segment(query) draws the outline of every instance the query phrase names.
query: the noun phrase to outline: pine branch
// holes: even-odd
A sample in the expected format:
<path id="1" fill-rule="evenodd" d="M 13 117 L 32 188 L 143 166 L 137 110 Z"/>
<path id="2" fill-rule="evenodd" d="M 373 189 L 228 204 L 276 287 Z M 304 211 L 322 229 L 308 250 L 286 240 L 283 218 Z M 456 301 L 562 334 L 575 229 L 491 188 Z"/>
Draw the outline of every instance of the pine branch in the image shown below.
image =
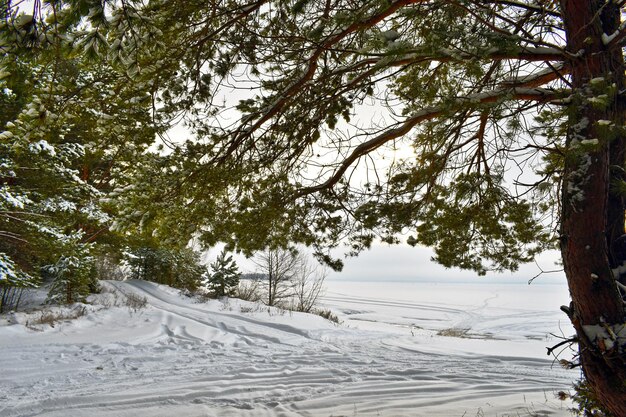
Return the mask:
<path id="1" fill-rule="evenodd" d="M 293 81 L 274 102 L 263 110 L 261 116 L 250 126 L 246 126 L 244 122 L 233 134 L 234 137 L 224 154 L 217 161 L 222 162 L 232 155 L 249 136 L 266 122 L 277 114 L 282 110 L 292 97 L 296 95 L 302 88 L 304 84 L 313 78 L 319 66 L 319 60 L 323 53 L 342 40 L 351 34 L 373 26 L 385 19 L 403 7 L 413 4 L 426 2 L 423 0 L 396 0 L 382 10 L 366 19 L 355 22 L 338 32 L 329 36 L 322 42 L 317 47 L 307 60 L 306 67 L 299 78 Z"/>
<path id="2" fill-rule="evenodd" d="M 383 145 L 408 133 L 415 127 L 422 122 L 434 119 L 451 110 L 449 106 L 441 105 L 423 109 L 401 123 L 399 127 L 387 130 L 381 134 L 357 146 L 343 161 L 331 177 L 321 184 L 301 189 L 295 196 L 296 198 L 329 189 L 336 185 L 351 165 L 360 158 L 379 148 Z M 548 102 L 561 96 L 557 91 L 547 89 L 518 87 L 510 89 L 505 88 L 457 98 L 455 105 L 457 110 L 469 105 L 474 106 L 482 104 L 492 103 L 504 98 L 516 100 L 529 100 L 541 102 Z"/>
<path id="3" fill-rule="evenodd" d="M 485 2 L 483 3 L 497 4 L 515 7 L 528 10 L 536 13 L 543 14 L 557 18 L 561 18 L 561 14 L 558 12 L 547 8 L 542 5 L 537 5 L 511 0 L 481 0 Z"/>

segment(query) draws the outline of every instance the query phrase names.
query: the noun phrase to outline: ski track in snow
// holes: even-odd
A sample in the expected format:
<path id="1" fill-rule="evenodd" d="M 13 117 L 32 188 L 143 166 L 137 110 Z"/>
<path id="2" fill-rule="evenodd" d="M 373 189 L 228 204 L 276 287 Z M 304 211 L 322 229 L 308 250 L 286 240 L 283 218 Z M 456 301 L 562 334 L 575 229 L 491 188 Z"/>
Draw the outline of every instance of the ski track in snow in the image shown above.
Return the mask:
<path id="1" fill-rule="evenodd" d="M 511 343 L 525 343 L 534 347 L 555 344 L 536 340 L 534 330 L 546 311 L 489 309 L 489 305 L 498 295 L 491 295 L 474 305 L 458 306 L 429 302 L 406 302 L 334 293 L 326 295 L 323 303 L 339 313 L 345 324 L 337 326 L 316 316 L 272 310 L 236 300 L 197 303 L 165 287 L 142 281 L 109 282 L 105 285 L 148 298 L 148 307 L 135 313 L 120 307 L 91 313 L 86 316 L 37 333 L 20 325 L 0 326 L 0 416 L 451 416 L 525 416 L 531 411 L 538 416 L 568 416 L 567 406 L 554 398 L 554 391 L 568 388 L 578 374 L 560 369 L 546 356 L 511 353 Z M 435 330 L 449 327 L 468 328 L 481 334 L 481 322 L 490 334 L 499 328 L 510 340 L 470 339 L 436 336 Z M 379 326 L 386 325 L 392 330 L 359 328 L 368 323 Z"/>

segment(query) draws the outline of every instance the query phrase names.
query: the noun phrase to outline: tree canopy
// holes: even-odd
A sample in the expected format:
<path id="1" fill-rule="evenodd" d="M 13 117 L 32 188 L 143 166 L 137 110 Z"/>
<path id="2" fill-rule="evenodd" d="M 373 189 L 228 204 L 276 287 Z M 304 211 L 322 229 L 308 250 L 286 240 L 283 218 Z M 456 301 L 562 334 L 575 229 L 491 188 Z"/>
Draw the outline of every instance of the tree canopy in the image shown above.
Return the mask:
<path id="1" fill-rule="evenodd" d="M 315 246 L 320 256 L 330 262 L 326 249 L 348 240 L 352 253 L 368 247 L 375 238 L 396 243 L 400 232 L 411 233 L 410 242 L 434 246 L 439 263 L 479 271 L 513 269 L 547 247 L 557 245 L 558 189 L 562 176 L 566 114 L 564 102 L 572 95 L 567 81 L 568 61 L 574 55 L 566 50 L 557 9 L 530 3 L 474 2 L 375 1 L 365 2 L 334 1 L 268 2 L 220 3 L 210 10 L 194 5 L 178 8 L 173 16 L 167 15 L 168 5 L 159 9 L 183 33 L 164 46 L 163 53 L 181 65 L 155 98 L 163 110 L 177 108 L 196 138 L 179 146 L 167 157 L 175 195 L 158 187 L 159 196 L 150 195 L 149 200 L 177 202 L 208 245 L 222 240 L 249 251 L 291 240 Z M 184 86 L 185 101 L 174 86 Z"/>

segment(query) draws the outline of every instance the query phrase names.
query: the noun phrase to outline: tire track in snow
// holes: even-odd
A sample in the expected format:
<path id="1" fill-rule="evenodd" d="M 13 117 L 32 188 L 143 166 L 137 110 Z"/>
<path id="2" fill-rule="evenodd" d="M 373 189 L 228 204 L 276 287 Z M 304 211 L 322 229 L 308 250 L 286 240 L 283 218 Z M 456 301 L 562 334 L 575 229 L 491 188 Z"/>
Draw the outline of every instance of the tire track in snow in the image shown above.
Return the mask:
<path id="1" fill-rule="evenodd" d="M 415 303 L 404 301 L 383 300 L 379 300 L 367 297 L 357 297 L 339 293 L 333 293 L 337 295 L 326 295 L 322 297 L 322 301 L 328 301 L 336 303 L 342 303 L 369 305 L 388 307 L 397 307 L 411 309 L 417 309 L 429 311 L 433 311 L 458 314 L 464 312 L 464 309 L 449 307 L 444 304 L 429 304 Z"/>
<path id="2" fill-rule="evenodd" d="M 285 340 L 268 336 L 259 331 L 252 333 L 250 329 L 244 326 L 252 324 L 256 328 L 261 330 L 266 329 L 277 330 L 292 335 L 299 336 L 306 339 L 310 339 L 310 335 L 306 332 L 292 326 L 264 321 L 251 318 L 236 314 L 221 313 L 213 311 L 209 313 L 200 306 L 194 307 L 187 303 L 174 301 L 171 297 L 165 297 L 157 290 L 153 289 L 149 282 L 143 281 L 125 281 L 123 284 L 120 282 L 112 284 L 118 289 L 123 291 L 120 287 L 125 286 L 129 286 L 136 290 L 136 294 L 151 297 L 149 304 L 154 307 L 171 314 L 208 326 L 218 329 L 226 333 L 234 334 L 251 338 L 256 338 L 275 343 L 281 343 Z M 237 322 L 237 321 L 244 322 L 244 325 L 232 325 L 224 323 L 226 319 Z M 214 319 L 202 318 L 202 316 L 207 317 L 214 317 Z"/>
<path id="3" fill-rule="evenodd" d="M 351 295 L 339 292 L 333 292 L 321 299 L 328 305 L 334 305 L 336 309 L 344 313 L 348 322 L 380 322 L 398 327 L 405 328 L 409 331 L 415 328 L 420 328 L 437 331 L 444 330 L 458 330 L 468 337 L 481 338 L 509 338 L 542 340 L 546 338 L 547 334 L 537 330 L 537 318 L 546 318 L 546 312 L 526 309 L 503 307 L 490 308 L 491 302 L 499 298 L 499 294 L 494 292 L 485 294 L 479 304 L 468 304 L 462 308 L 453 307 L 448 304 L 399 301 Z M 393 309 L 395 314 L 389 317 L 381 316 L 366 307 L 379 307 Z M 540 328 L 550 327 L 553 322 L 553 316 L 549 317 Z M 487 309 L 489 314 L 484 314 Z"/>

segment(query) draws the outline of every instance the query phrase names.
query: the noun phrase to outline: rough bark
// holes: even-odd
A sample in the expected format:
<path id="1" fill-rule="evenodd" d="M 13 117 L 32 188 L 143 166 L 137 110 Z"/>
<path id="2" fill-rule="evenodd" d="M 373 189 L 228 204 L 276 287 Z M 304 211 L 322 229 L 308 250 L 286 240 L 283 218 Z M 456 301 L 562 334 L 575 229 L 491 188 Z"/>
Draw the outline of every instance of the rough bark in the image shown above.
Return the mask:
<path id="1" fill-rule="evenodd" d="M 614 2 L 593 0 L 561 0 L 561 10 L 565 27 L 569 52 L 579 55 L 571 61 L 572 87 L 577 91 L 571 108 L 567 141 L 568 152 L 563 182 L 562 234 L 561 249 L 572 302 L 571 318 L 579 339 L 580 360 L 586 378 L 604 407 L 617 416 L 626 416 L 626 355 L 619 338 L 616 343 L 593 334 L 586 325 L 598 329 L 614 329 L 624 324 L 624 305 L 612 270 L 621 265 L 626 258 L 621 239 L 624 232 L 624 198 L 615 190 L 614 183 L 623 179 L 625 136 L 615 129 L 608 129 L 604 121 L 610 121 L 616 126 L 623 126 L 625 106 L 618 92 L 624 89 L 624 67 L 621 47 L 603 41 L 602 33 L 611 34 L 619 28 L 619 8 Z M 604 92 L 607 105 L 599 105 L 597 100 Z"/>

